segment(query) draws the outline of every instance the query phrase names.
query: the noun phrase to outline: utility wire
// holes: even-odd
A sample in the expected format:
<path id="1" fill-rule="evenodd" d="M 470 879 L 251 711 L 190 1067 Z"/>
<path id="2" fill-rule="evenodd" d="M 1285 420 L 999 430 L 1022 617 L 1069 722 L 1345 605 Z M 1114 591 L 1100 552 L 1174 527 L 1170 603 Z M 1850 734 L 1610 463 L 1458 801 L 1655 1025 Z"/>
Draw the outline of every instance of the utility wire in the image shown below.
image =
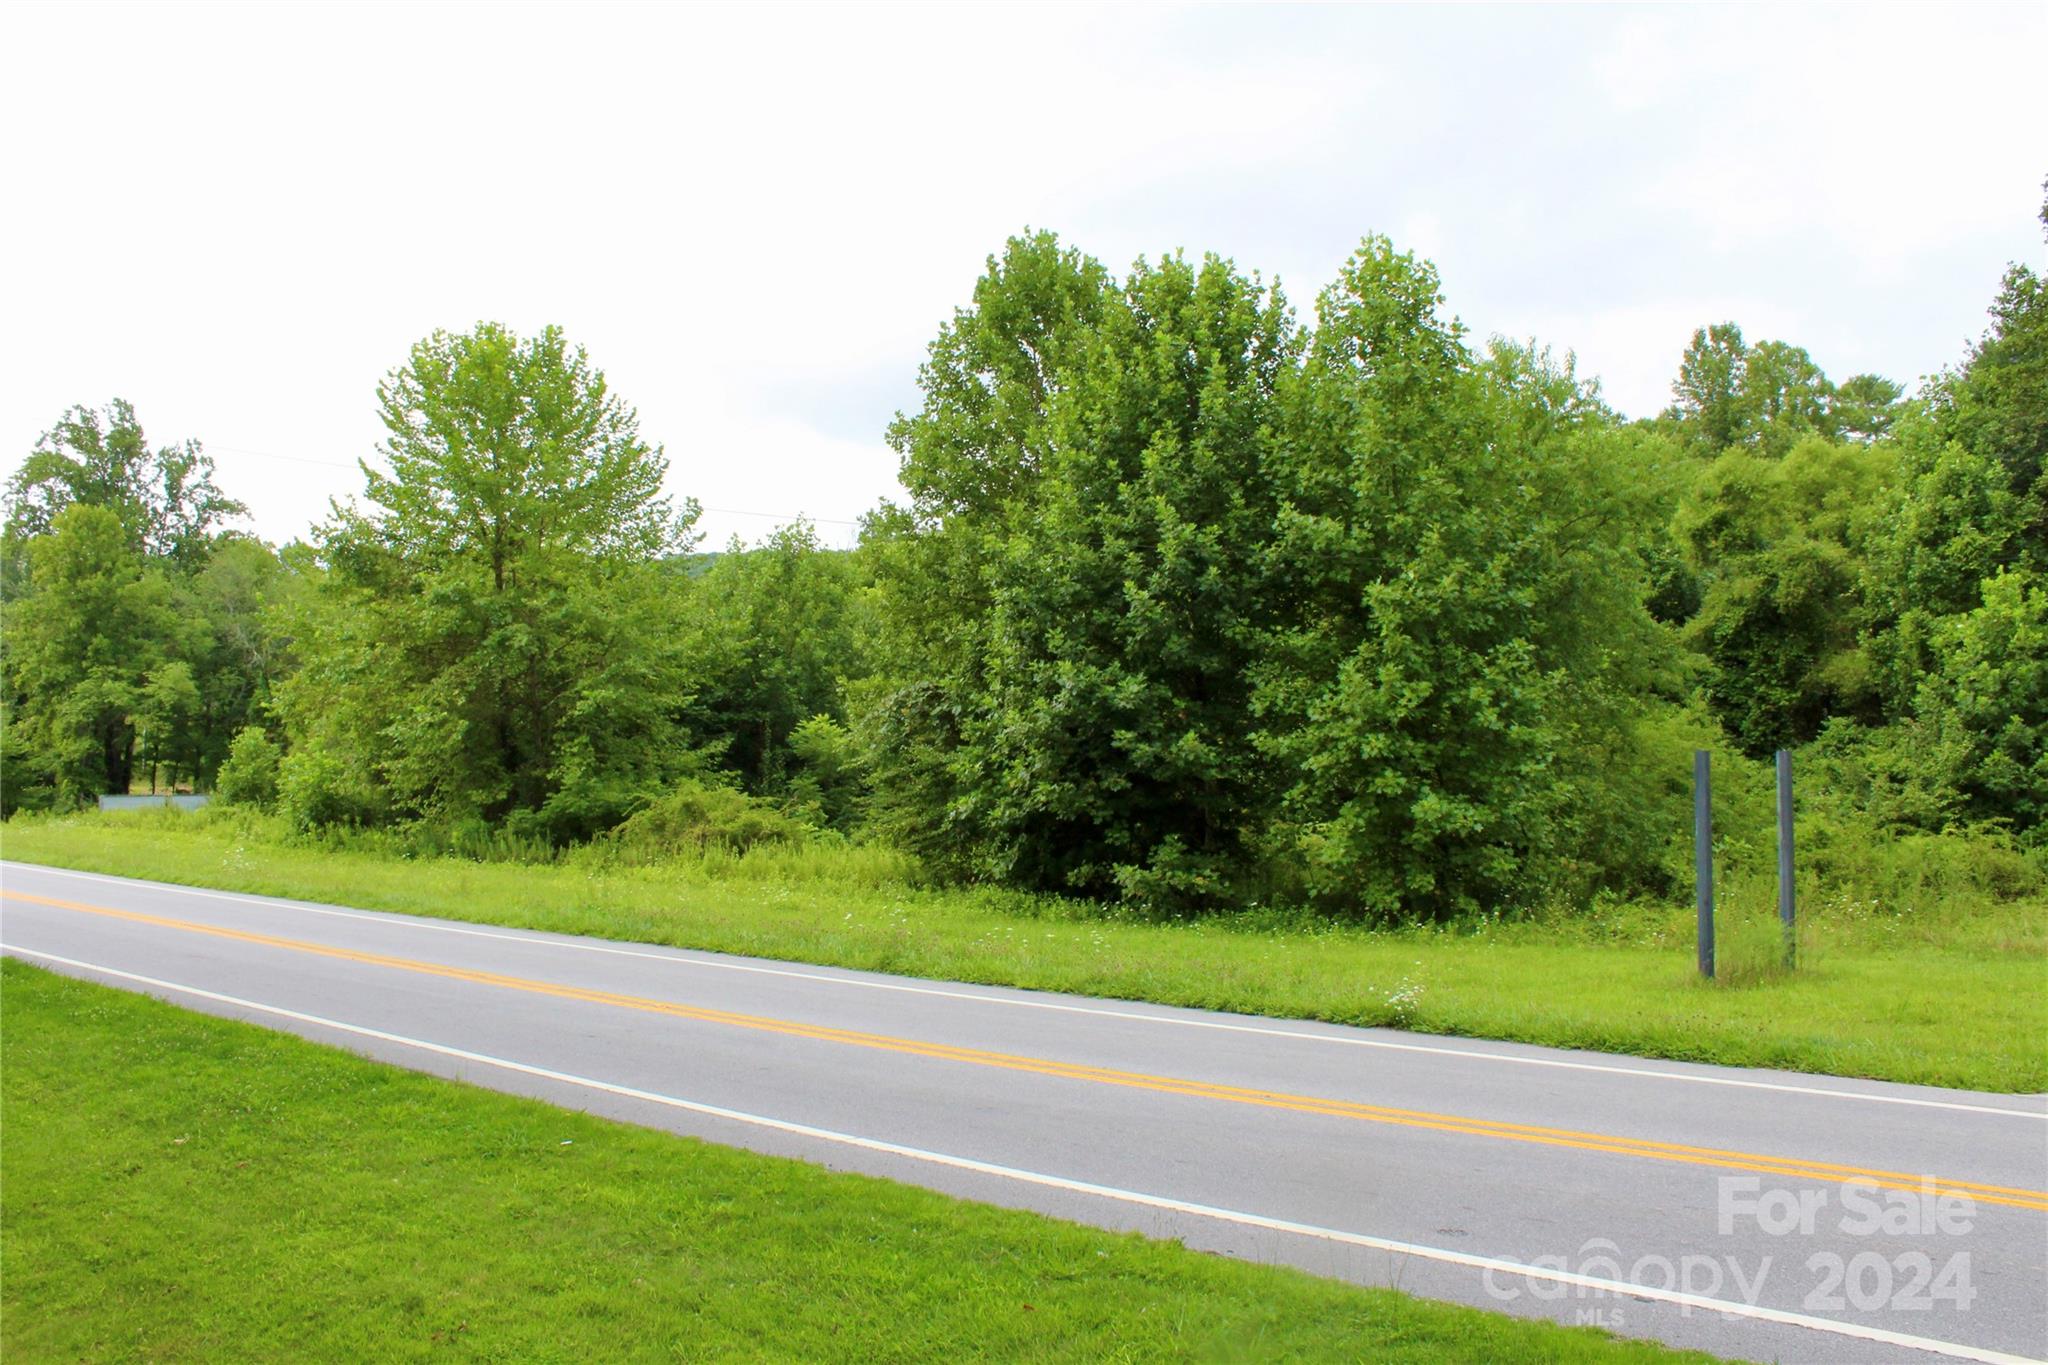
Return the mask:
<path id="1" fill-rule="evenodd" d="M 219 451 L 230 453 L 340 469 L 353 470 L 357 468 L 355 464 L 221 445 L 202 443 L 202 449 L 208 452 Z"/>
<path id="2" fill-rule="evenodd" d="M 858 527 L 861 523 L 857 520 L 814 516 L 807 514 L 702 506 L 701 510 L 718 514 L 753 517 L 788 522 L 803 520 L 813 524 Z M 352 471 L 357 468 L 356 464 L 222 445 L 204 445 L 203 449 L 228 453 Z"/>
<path id="3" fill-rule="evenodd" d="M 700 509 L 705 512 L 791 521 L 802 520 L 817 524 L 826 524 L 857 527 L 861 524 L 858 520 L 819 517 L 801 513 L 795 514 L 704 506 L 700 504 Z"/>

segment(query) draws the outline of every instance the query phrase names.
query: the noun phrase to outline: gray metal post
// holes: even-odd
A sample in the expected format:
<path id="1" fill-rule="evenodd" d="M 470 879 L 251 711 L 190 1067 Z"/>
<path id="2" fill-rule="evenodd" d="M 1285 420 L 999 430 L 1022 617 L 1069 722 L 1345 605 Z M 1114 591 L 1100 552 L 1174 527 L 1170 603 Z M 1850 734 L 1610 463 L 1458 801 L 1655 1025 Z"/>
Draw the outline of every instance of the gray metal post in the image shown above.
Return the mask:
<path id="1" fill-rule="evenodd" d="M 1785 965 L 1789 968 L 1796 963 L 1794 868 L 1794 829 L 1792 783 L 1792 755 L 1789 749 L 1779 749 L 1776 753 L 1779 896 L 1778 905 L 1784 939 Z"/>
<path id="2" fill-rule="evenodd" d="M 1695 821 L 1698 970 L 1702 976 L 1710 979 L 1715 976 L 1715 939 L 1713 885 L 1713 858 L 1711 825 L 1710 756 L 1707 750 L 1695 750 Z"/>

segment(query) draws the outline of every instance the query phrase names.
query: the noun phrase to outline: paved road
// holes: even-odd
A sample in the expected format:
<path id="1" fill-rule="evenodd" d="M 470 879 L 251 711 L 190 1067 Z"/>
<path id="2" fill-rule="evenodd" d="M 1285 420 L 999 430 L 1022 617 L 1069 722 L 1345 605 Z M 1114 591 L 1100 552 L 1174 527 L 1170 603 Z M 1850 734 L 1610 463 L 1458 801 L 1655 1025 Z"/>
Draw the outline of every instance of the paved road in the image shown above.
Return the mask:
<path id="1" fill-rule="evenodd" d="M 1764 1360 L 2024 1359 L 2048 1356 L 2048 1101 L 1452 1040 L 900 978 L 211 892 L 4 863 L 0 937 L 9 955 L 424 1070 L 737 1146 L 791 1156 L 1364 1283 Z"/>

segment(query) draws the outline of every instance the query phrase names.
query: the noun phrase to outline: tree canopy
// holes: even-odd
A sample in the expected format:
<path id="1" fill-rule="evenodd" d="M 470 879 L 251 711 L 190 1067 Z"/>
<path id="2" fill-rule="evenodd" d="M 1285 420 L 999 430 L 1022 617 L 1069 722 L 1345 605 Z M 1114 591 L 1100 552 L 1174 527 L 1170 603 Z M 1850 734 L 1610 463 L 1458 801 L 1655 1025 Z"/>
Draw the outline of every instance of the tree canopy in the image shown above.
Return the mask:
<path id="1" fill-rule="evenodd" d="M 565 837 L 586 836 L 619 821 L 680 768 L 687 747 L 679 721 L 688 696 L 662 558 L 688 548 L 694 503 L 678 513 L 662 491 L 666 458 L 640 437 L 636 415 L 556 328 L 525 340 L 493 323 L 463 335 L 435 333 L 379 386 L 388 473 L 365 464 L 367 508 L 340 505 L 315 537 L 323 570 L 292 623 L 303 663 L 278 699 L 293 746 L 280 775 L 282 797 L 308 822 L 337 811 L 342 817 L 509 821 Z"/>
<path id="2" fill-rule="evenodd" d="M 307 543 L 275 549 L 244 534 L 198 443 L 151 448 L 126 403 L 68 409 L 8 482 L 0 650 L 0 812 L 165 784 L 277 810 L 299 830 L 370 825 L 444 848 L 500 837 L 540 850 L 601 838 L 624 856 L 673 856 L 715 818 L 736 821 L 728 851 L 810 837 L 891 843 L 933 874 L 1183 914 L 1268 904 L 1412 922 L 1680 887 L 1687 748 L 1803 749 L 1871 839 L 1959 830 L 2040 851 L 2048 837 L 2048 292 L 2027 264 L 2006 271 L 1979 342 L 1914 393 L 1871 373 L 1833 381 L 1807 348 L 1715 321 L 1692 333 L 1663 413 L 1629 422 L 1566 353 L 1465 330 L 1430 263 L 1368 236 L 1304 317 L 1276 282 L 1220 256 L 1174 253 L 1114 271 L 1048 231 L 1009 240 L 928 346 L 917 407 L 887 427 L 906 497 L 870 513 L 855 551 L 830 550 L 800 521 L 755 544 L 696 553 L 696 503 L 668 494 L 668 458 L 586 354 L 554 327 L 525 338 L 495 323 L 423 338 L 375 389 L 385 433 L 356 500 L 337 503 Z"/>
<path id="3" fill-rule="evenodd" d="M 225 522 L 245 514 L 247 509 L 215 486 L 213 463 L 196 440 L 150 450 L 133 407 L 117 398 L 102 411 L 79 405 L 67 411 L 50 431 L 46 433 L 8 481 L 5 535 L 14 546 L 53 530 L 57 516 L 73 504 L 103 508 L 114 514 L 132 551 L 191 567 L 204 557 L 213 537 Z"/>
<path id="4" fill-rule="evenodd" d="M 6 732 L 0 814 L 24 806 L 67 805 L 134 784 L 208 783 L 235 730 L 247 722 L 283 661 L 266 625 L 267 598 L 280 588 L 281 568 L 272 550 L 227 527 L 245 508 L 215 486 L 213 465 L 195 440 L 151 450 L 131 405 L 117 399 L 102 410 L 74 406 L 39 443 L 8 482 L 4 543 L 4 629 L 0 629 Z"/>

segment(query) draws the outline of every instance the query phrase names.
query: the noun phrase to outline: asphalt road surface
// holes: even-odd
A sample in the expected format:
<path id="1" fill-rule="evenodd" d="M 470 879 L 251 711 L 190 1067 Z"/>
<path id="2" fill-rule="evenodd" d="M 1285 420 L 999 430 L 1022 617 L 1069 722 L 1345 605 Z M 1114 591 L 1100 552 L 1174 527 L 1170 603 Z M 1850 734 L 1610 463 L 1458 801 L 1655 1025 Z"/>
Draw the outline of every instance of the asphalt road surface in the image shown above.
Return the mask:
<path id="1" fill-rule="evenodd" d="M 2048 1101 L 1402 1034 L 902 978 L 213 892 L 7 863 L 0 867 L 0 938 L 10 956 L 445 1076 L 737 1146 L 804 1159 L 1352 1281 L 1767 1361 L 2006 1360 L 2048 1357 Z"/>

